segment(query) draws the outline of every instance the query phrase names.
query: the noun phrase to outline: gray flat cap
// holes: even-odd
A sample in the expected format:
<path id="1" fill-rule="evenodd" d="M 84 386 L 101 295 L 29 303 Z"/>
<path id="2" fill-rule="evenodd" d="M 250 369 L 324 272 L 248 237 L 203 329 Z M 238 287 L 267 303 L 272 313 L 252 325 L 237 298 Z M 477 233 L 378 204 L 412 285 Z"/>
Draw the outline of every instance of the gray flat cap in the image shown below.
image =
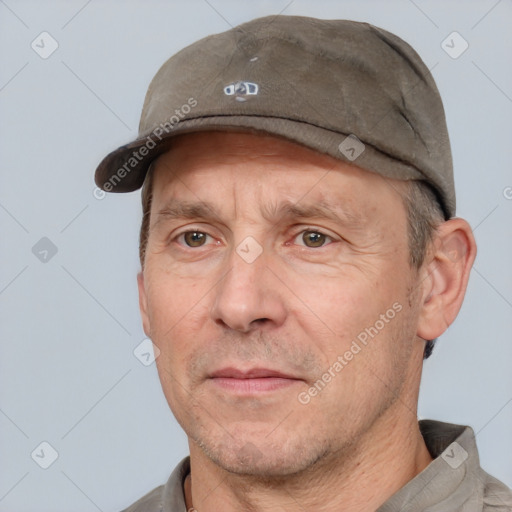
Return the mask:
<path id="1" fill-rule="evenodd" d="M 343 20 L 328 20 L 291 16 L 272 16 L 253 20 L 222 33 L 207 37 L 185 48 L 166 61 L 154 77 L 147 92 L 141 116 L 138 139 L 106 155 L 96 170 L 96 183 L 103 191 L 128 192 L 141 187 L 150 164 L 155 158 L 172 147 L 172 138 L 178 134 L 211 130 L 259 131 L 281 137 L 387 177 L 405 180 L 423 180 L 434 186 L 447 218 L 455 215 L 455 195 L 450 145 L 442 102 L 431 73 L 416 52 L 399 37 L 369 24 Z"/>

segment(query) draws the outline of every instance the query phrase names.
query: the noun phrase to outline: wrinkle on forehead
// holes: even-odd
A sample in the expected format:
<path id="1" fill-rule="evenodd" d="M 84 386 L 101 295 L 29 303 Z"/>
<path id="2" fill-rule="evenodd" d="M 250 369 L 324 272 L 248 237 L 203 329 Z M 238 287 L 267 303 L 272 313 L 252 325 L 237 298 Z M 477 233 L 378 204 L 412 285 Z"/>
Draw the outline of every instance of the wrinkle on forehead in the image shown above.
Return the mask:
<path id="1" fill-rule="evenodd" d="M 202 167 L 212 161 L 212 157 L 225 164 L 241 164 L 261 160 L 270 160 L 275 163 L 289 163 L 293 159 L 302 164 L 314 165 L 319 168 L 332 169 L 337 166 L 352 167 L 356 166 L 335 159 L 329 155 L 323 154 L 280 137 L 263 134 L 236 132 L 197 132 L 177 136 L 173 141 L 171 149 L 159 157 L 155 163 L 155 167 L 166 167 L 172 174 L 179 173 L 181 168 L 187 168 L 191 164 L 195 167 Z M 173 166 L 169 165 L 171 161 Z"/>

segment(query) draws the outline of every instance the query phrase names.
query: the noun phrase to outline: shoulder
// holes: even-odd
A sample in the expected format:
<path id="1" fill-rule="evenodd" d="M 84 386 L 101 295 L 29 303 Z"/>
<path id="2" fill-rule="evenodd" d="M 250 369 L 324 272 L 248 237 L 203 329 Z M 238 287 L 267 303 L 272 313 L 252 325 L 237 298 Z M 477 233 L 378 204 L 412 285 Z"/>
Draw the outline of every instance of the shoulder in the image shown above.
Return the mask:
<path id="1" fill-rule="evenodd" d="M 159 486 L 144 496 L 127 508 L 121 512 L 162 512 L 163 508 L 163 492 L 164 486 Z"/>
<path id="2" fill-rule="evenodd" d="M 512 511 L 512 490 L 510 489 L 503 483 L 481 469 L 481 478 L 483 482 L 484 489 L 483 490 L 483 512 L 508 512 Z"/>
<path id="3" fill-rule="evenodd" d="M 121 512 L 180 512 L 184 511 L 186 506 L 183 491 L 183 480 L 190 471 L 190 457 L 185 457 L 176 467 L 170 476 L 166 484 L 157 487 L 127 508 Z"/>

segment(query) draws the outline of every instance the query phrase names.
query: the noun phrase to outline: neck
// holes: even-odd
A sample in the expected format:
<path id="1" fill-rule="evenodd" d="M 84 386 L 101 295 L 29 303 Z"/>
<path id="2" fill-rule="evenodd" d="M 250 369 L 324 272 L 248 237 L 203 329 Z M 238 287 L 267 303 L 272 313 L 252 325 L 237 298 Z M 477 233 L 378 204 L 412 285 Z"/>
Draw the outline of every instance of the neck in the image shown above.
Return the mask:
<path id="1" fill-rule="evenodd" d="M 327 460 L 320 461 L 306 471 L 285 478 L 269 479 L 229 473 L 211 461 L 196 444 L 190 442 L 191 466 L 191 477 L 185 484 L 185 493 L 187 508 L 201 512 L 214 512 L 220 510 L 231 512 L 242 510 L 252 512 L 285 510 L 289 512 L 302 512 L 307 509 L 320 512 L 343 511 L 373 512 L 390 497 L 425 468 L 432 460 L 421 435 L 417 421 L 412 413 L 408 421 L 396 422 L 396 415 L 391 414 L 380 418 L 351 449 L 334 455 Z"/>

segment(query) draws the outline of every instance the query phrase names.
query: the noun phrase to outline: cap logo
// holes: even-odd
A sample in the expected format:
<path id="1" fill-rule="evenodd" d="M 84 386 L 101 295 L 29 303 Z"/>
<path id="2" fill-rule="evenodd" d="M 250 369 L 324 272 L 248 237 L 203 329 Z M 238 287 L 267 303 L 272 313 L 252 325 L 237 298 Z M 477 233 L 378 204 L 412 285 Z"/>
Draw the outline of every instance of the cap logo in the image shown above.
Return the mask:
<path id="1" fill-rule="evenodd" d="M 224 87 L 224 91 L 225 95 L 230 96 L 235 96 L 235 100 L 242 102 L 247 100 L 247 96 L 253 96 L 258 94 L 259 86 L 255 83 L 244 81 L 238 81 L 228 85 Z"/>

